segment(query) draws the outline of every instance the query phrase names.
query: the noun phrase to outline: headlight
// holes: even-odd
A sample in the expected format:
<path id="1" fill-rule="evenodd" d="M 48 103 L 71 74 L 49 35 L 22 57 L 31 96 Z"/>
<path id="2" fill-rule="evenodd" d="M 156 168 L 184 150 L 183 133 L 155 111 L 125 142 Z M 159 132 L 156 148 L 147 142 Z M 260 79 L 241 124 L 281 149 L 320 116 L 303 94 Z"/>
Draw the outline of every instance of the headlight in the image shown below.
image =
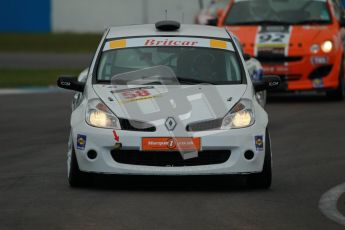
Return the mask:
<path id="1" fill-rule="evenodd" d="M 316 54 L 319 52 L 320 48 L 321 47 L 317 44 L 313 44 L 310 49 L 311 51 L 311 53 Z"/>
<path id="2" fill-rule="evenodd" d="M 88 107 L 86 113 L 86 121 L 89 125 L 100 128 L 119 129 L 117 130 L 121 129 L 120 123 L 118 118 L 114 115 L 106 105 L 98 99 L 93 99 L 88 102 Z"/>
<path id="3" fill-rule="evenodd" d="M 254 124 L 255 120 L 254 116 L 253 105 L 251 101 L 247 99 L 243 99 L 238 102 L 224 118 L 222 124 L 221 129 L 235 129 L 248 127 Z"/>
<path id="4" fill-rule="evenodd" d="M 333 47 L 333 45 L 332 41 L 327 40 L 327 42 L 326 40 L 323 44 L 322 42 L 321 48 L 324 53 L 328 53 L 332 51 Z"/>

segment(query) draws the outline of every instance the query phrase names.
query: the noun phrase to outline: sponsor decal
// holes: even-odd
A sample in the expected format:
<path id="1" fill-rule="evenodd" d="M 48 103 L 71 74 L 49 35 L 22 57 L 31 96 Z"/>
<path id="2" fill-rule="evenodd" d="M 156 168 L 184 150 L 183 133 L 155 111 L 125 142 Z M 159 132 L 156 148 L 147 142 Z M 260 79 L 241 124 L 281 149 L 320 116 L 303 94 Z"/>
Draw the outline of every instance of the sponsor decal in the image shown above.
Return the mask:
<path id="1" fill-rule="evenodd" d="M 133 88 L 121 90 L 114 91 L 113 94 L 119 99 L 120 103 L 126 103 L 135 102 L 152 99 L 160 97 L 160 95 L 158 91 L 153 87 L 141 87 L 137 88 Z"/>
<path id="2" fill-rule="evenodd" d="M 153 86 L 149 86 L 147 87 L 142 87 L 128 88 L 117 90 L 111 92 L 113 93 L 121 93 L 133 90 L 150 90 L 155 88 Z M 116 85 L 114 88 L 117 87 Z"/>
<path id="3" fill-rule="evenodd" d="M 291 27 L 289 26 L 260 26 L 257 35 L 256 39 L 255 56 L 263 56 L 267 55 L 282 56 L 287 56 L 288 54 L 289 45 L 291 32 Z"/>
<path id="4" fill-rule="evenodd" d="M 142 138 L 142 150 L 145 151 L 199 151 L 201 147 L 201 142 L 200 138 L 182 137 L 154 137 L 152 138 Z"/>
<path id="5" fill-rule="evenodd" d="M 82 150 L 84 150 L 86 145 L 86 141 L 87 139 L 86 135 L 84 135 L 78 134 L 77 137 L 77 149 Z"/>
<path id="6" fill-rule="evenodd" d="M 264 150 L 264 146 L 263 137 L 262 135 L 258 136 L 255 136 L 255 146 L 257 151 L 262 151 Z"/>
<path id="7" fill-rule="evenodd" d="M 210 47 L 215 48 L 226 49 L 227 47 L 227 43 L 226 41 L 216 40 L 210 40 Z"/>
<path id="8" fill-rule="evenodd" d="M 147 39 L 144 44 L 146 46 L 196 46 L 198 43 L 198 41 L 184 40 L 165 39 L 161 40 L 155 39 L 151 38 L 153 39 Z"/>
<path id="9" fill-rule="evenodd" d="M 62 81 L 60 84 L 63 86 L 70 86 L 72 84 L 70 82 L 66 82 Z"/>
<path id="10" fill-rule="evenodd" d="M 328 64 L 329 62 L 329 60 L 327 56 L 321 56 L 317 57 L 311 57 L 311 62 L 313 65 Z"/>
<path id="11" fill-rule="evenodd" d="M 121 101 L 119 102 L 123 104 L 127 103 L 136 102 L 147 100 L 152 99 L 154 99 L 159 97 L 161 96 L 158 95 L 154 96 L 146 97 L 133 99 Z"/>
<path id="12" fill-rule="evenodd" d="M 282 65 L 274 66 L 269 66 L 265 65 L 264 67 L 263 65 L 264 73 L 267 74 L 275 74 L 280 73 L 284 74 L 288 73 L 289 69 L 289 67 L 287 66 Z"/>
<path id="13" fill-rule="evenodd" d="M 129 90 L 121 93 L 123 98 L 128 99 L 142 98 L 146 97 L 151 96 L 151 94 L 148 90 L 142 89 L 138 89 L 140 90 Z"/>
<path id="14" fill-rule="evenodd" d="M 272 81 L 274 82 L 269 82 L 268 86 L 269 85 L 271 87 L 277 86 L 281 83 L 277 81 Z"/>
<path id="15" fill-rule="evenodd" d="M 318 30 L 326 30 L 329 28 L 326 26 L 321 26 L 315 25 L 317 26 L 309 25 L 305 25 L 304 24 L 303 29 L 308 30 L 313 30 L 311 29 Z"/>
<path id="16" fill-rule="evenodd" d="M 112 49 L 123 48 L 125 48 L 127 43 L 125 39 L 121 40 L 118 40 L 112 41 L 109 43 L 109 47 Z"/>
<path id="17" fill-rule="evenodd" d="M 107 42 L 102 51 L 105 51 L 115 49 L 127 48 L 140 47 L 201 47 L 221 49 L 226 49 L 234 52 L 234 47 L 230 42 L 216 39 L 208 39 L 202 38 L 184 37 L 178 36 L 176 37 L 154 37 L 136 38 L 117 40 Z"/>
<path id="18" fill-rule="evenodd" d="M 319 88 L 323 88 L 324 86 L 324 84 L 323 79 L 314 79 L 312 82 L 314 88 L 319 89 Z"/>

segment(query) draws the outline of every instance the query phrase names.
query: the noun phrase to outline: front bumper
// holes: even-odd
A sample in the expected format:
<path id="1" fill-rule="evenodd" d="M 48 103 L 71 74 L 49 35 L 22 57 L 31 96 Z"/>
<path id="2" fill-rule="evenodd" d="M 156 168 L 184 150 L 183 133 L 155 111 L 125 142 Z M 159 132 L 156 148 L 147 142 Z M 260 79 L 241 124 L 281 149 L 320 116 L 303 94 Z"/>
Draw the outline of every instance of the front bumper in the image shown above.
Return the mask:
<path id="1" fill-rule="evenodd" d="M 281 77 L 282 81 L 281 87 L 274 91 L 293 91 L 302 90 L 300 91 L 309 90 L 320 90 L 337 89 L 339 82 L 339 76 L 342 57 L 335 52 L 327 55 L 326 54 L 314 55 L 303 55 L 289 56 L 284 63 L 274 63 L 264 62 L 262 63 L 264 68 L 265 75 L 277 75 Z M 326 62 L 321 64 L 319 63 L 315 63 L 315 60 L 326 60 Z"/>
<path id="2" fill-rule="evenodd" d="M 259 147 L 255 141 L 258 136 L 264 141 L 266 128 L 261 125 L 255 124 L 249 128 L 224 131 L 213 131 L 197 132 L 193 133 L 193 137 L 201 137 L 201 151 L 211 151 L 215 150 L 220 151 L 231 151 L 230 158 L 223 163 L 206 165 L 174 167 L 173 165 L 161 166 L 154 166 L 127 164 L 120 163 L 114 160 L 111 153 L 114 150 L 116 143 L 121 143 L 123 151 L 128 150 L 141 151 L 141 139 L 144 137 L 165 137 L 170 136 L 168 132 L 164 133 L 164 131 L 156 132 L 140 132 L 117 130 L 117 134 L 119 137 L 119 141 L 114 140 L 113 130 L 96 128 L 88 126 L 85 121 L 72 128 L 72 136 L 77 159 L 80 170 L 86 172 L 109 174 L 136 175 L 205 175 L 228 174 L 244 174 L 262 172 L 265 155 L 264 142 Z M 82 149 L 77 143 L 77 139 L 80 135 L 84 136 L 86 140 Z M 244 154 L 248 150 L 254 152 L 254 158 L 250 160 L 245 159 Z M 97 157 L 92 160 L 88 158 L 87 154 L 90 150 L 97 151 Z M 169 154 L 169 152 L 159 152 L 162 154 Z"/>

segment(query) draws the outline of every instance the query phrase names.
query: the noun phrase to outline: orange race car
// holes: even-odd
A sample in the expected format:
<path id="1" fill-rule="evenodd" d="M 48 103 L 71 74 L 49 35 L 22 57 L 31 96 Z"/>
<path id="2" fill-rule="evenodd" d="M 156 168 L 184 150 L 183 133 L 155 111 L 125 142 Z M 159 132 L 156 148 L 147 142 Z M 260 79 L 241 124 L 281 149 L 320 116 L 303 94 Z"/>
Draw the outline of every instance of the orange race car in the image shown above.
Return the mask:
<path id="1" fill-rule="evenodd" d="M 286 91 L 309 90 L 318 90 L 325 91 L 330 99 L 337 100 L 344 100 L 344 49 L 343 42 L 344 34 L 342 29 L 345 25 L 345 21 L 343 11 L 337 1 L 329 0 L 231 0 L 227 8 L 218 22 L 218 26 L 225 26 L 239 38 L 246 53 L 254 56 L 263 64 L 265 75 L 279 75 L 282 79 L 284 83 L 280 89 Z"/>

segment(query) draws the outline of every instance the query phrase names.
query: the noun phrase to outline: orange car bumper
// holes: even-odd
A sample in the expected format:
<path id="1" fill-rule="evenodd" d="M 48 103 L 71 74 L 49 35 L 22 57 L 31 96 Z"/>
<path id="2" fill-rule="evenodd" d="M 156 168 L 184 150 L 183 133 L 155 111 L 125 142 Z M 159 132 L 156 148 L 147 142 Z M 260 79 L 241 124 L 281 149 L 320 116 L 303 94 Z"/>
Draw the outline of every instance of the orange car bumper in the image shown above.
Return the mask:
<path id="1" fill-rule="evenodd" d="M 342 59 L 342 56 L 335 52 L 328 55 L 311 55 L 291 56 L 287 58 L 285 64 L 279 64 L 272 62 L 258 58 L 263 64 L 265 75 L 277 75 L 281 77 L 283 82 L 282 87 L 278 90 L 281 91 L 313 90 L 324 90 L 337 88 L 339 83 L 339 76 Z"/>

